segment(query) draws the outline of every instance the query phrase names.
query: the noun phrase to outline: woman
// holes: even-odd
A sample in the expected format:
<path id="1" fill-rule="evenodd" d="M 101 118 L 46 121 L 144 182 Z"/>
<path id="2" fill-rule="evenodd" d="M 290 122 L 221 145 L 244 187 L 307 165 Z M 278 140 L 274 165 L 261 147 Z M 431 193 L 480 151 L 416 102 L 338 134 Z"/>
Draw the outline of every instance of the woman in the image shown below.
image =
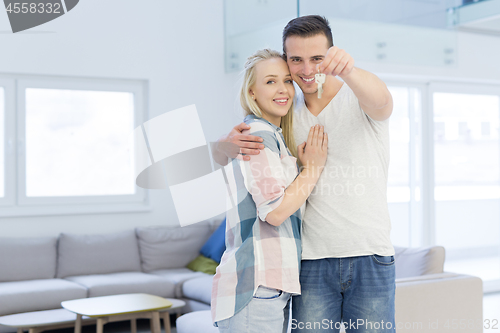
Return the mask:
<path id="1" fill-rule="evenodd" d="M 292 132 L 293 100 L 295 93 L 291 76 L 286 63 L 279 52 L 266 49 L 255 53 L 246 63 L 243 83 L 240 93 L 241 104 L 246 113 L 245 122 L 251 126 L 247 133 L 263 138 L 264 150 L 247 161 L 235 159 L 225 168 L 234 170 L 227 174 L 231 189 L 236 189 L 237 207 L 228 211 L 226 215 L 226 248 L 213 280 L 212 299 L 212 319 L 221 332 L 241 333 L 245 332 L 272 333 L 286 331 L 288 324 L 288 312 L 291 295 L 300 294 L 299 275 L 301 255 L 300 234 L 301 208 L 310 194 L 320 175 L 326 161 L 328 139 L 321 126 L 316 126 L 310 129 L 308 140 L 295 148 Z M 300 173 L 291 149 L 299 159 L 303 167 Z"/>

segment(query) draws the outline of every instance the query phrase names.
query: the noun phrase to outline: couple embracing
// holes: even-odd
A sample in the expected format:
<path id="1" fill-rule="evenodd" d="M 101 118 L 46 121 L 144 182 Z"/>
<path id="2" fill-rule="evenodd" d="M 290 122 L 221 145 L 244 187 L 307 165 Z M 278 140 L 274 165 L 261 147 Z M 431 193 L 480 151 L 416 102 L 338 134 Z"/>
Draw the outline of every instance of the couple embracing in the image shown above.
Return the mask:
<path id="1" fill-rule="evenodd" d="M 286 332 L 290 325 L 290 307 L 292 316 L 291 329 L 295 332 L 339 332 L 340 325 L 344 325 L 346 332 L 395 332 L 395 280 L 394 249 L 390 240 L 390 223 L 386 195 L 389 149 L 388 119 L 392 111 L 392 98 L 385 84 L 373 74 L 355 67 L 351 56 L 334 45 L 328 20 L 321 16 L 311 15 L 292 19 L 283 30 L 283 54 L 267 49 L 258 51 L 247 60 L 240 96 L 241 104 L 246 114 L 244 121 L 219 141 L 232 143 L 240 146 L 240 153 L 231 163 L 233 174 L 227 176 L 246 191 L 236 207 L 226 213 L 226 248 L 213 280 L 212 299 L 212 319 L 221 332 L 241 333 L 254 332 L 263 333 Z M 214 153 L 215 159 L 224 166 L 231 153 L 220 147 Z M 322 97 L 318 98 L 318 85 L 314 79 L 317 72 L 326 74 Z M 301 89 L 295 92 L 293 81 Z"/>

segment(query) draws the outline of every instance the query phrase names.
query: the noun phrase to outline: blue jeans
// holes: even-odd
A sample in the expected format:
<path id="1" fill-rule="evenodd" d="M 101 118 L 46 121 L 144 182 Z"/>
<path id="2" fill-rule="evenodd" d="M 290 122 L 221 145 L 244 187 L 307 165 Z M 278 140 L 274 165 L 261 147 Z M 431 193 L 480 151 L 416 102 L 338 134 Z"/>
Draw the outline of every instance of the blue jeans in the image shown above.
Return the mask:
<path id="1" fill-rule="evenodd" d="M 255 294 L 249 303 L 240 311 L 230 318 L 216 322 L 220 333 L 286 333 L 289 322 L 289 305 L 291 298 L 291 294 L 283 291 L 262 286 L 259 286 Z"/>
<path id="2" fill-rule="evenodd" d="M 292 297 L 292 332 L 338 332 L 343 324 L 347 333 L 376 332 L 395 332 L 395 271 L 394 256 L 367 255 L 354 257 L 340 258 L 329 258 L 314 260 L 303 260 L 301 264 L 300 280 L 301 286 L 301 295 Z"/>

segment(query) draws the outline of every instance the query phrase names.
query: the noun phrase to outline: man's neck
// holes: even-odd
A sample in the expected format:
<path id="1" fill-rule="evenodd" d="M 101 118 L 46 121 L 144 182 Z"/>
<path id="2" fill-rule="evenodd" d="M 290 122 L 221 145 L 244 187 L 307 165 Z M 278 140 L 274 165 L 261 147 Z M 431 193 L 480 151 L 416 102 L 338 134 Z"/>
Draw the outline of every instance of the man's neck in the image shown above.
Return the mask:
<path id="1" fill-rule="evenodd" d="M 305 103 L 308 109 L 314 116 L 318 116 L 321 112 L 331 101 L 335 97 L 342 86 L 343 82 L 335 77 L 327 75 L 326 81 L 323 85 L 323 94 L 320 100 L 317 93 L 308 94 L 304 94 Z"/>

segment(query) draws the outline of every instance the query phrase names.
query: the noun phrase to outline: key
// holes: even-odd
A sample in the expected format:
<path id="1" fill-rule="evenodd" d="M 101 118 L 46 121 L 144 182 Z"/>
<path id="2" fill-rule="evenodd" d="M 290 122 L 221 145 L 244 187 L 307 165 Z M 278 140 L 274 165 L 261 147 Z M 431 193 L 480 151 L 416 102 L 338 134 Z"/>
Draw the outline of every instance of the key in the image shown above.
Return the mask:
<path id="1" fill-rule="evenodd" d="M 315 74 L 315 81 L 318 85 L 318 99 L 320 99 L 323 92 L 323 87 L 322 87 L 325 82 L 326 78 L 326 74 L 322 73 L 317 73 L 319 74 Z"/>

